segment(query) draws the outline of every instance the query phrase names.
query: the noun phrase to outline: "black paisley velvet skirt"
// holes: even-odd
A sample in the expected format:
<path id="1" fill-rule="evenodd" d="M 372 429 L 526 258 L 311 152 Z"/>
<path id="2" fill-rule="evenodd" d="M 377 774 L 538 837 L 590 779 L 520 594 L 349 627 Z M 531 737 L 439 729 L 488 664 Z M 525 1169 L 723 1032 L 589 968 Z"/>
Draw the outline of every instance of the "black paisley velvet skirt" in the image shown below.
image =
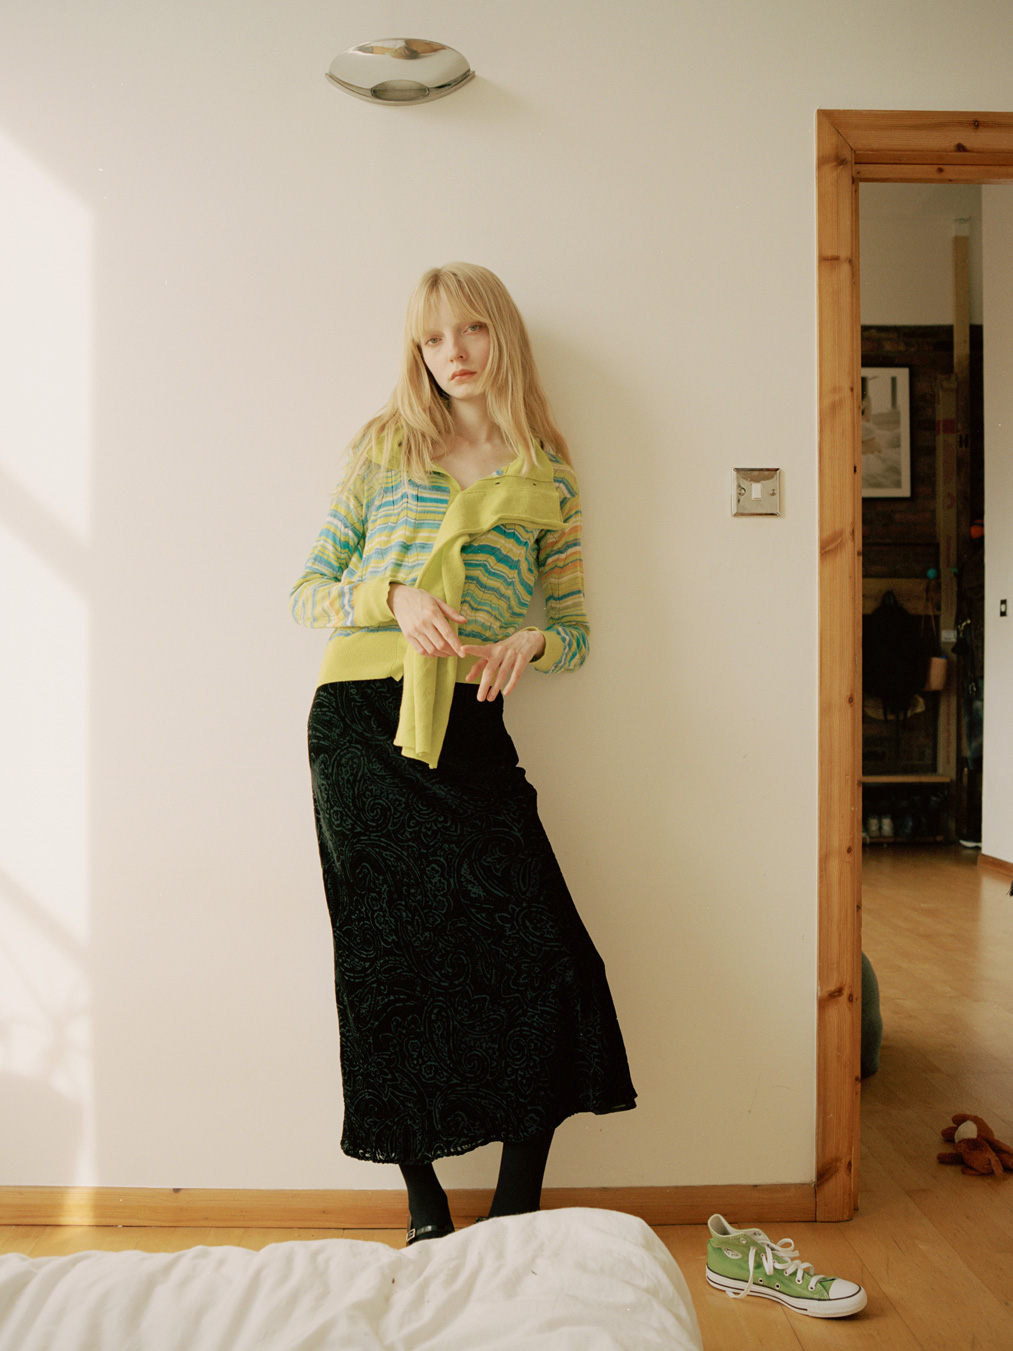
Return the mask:
<path id="1" fill-rule="evenodd" d="M 458 684 L 438 769 L 402 756 L 394 744 L 402 685 L 393 679 L 331 683 L 318 688 L 309 719 L 309 746 L 319 847 L 334 943 L 336 997 L 345 1113 L 341 1147 L 349 1156 L 378 1162 L 421 1163 L 466 1152 L 493 1140 L 522 1142 L 578 1112 L 606 1113 L 634 1107 L 635 1093 L 603 964 L 577 913 L 537 814 L 536 799 L 503 722 L 502 700 L 479 703 L 473 686 Z"/>

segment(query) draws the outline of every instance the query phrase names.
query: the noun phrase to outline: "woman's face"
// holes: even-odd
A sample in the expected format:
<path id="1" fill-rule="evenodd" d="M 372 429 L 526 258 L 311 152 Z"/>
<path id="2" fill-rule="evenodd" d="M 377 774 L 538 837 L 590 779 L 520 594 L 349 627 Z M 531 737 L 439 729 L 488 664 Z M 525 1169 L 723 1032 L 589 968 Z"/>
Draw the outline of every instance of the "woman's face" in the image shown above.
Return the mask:
<path id="1" fill-rule="evenodd" d="M 441 300 L 439 308 L 430 318 L 430 326 L 423 333 L 420 346 L 425 364 L 439 387 L 452 399 L 466 399 L 479 397 L 478 382 L 488 363 L 490 354 L 490 336 L 487 324 L 474 320 L 463 320 L 451 312 L 445 300 Z"/>

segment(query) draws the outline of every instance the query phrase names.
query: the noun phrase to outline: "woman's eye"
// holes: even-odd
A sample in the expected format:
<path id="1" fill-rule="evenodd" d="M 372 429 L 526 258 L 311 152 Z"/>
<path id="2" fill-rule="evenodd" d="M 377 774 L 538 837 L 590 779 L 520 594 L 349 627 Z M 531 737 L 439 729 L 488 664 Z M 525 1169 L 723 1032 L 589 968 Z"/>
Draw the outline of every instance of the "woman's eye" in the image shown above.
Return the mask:
<path id="1" fill-rule="evenodd" d="M 439 342 L 439 338 L 436 336 L 430 336 L 424 340 L 424 346 L 434 346 Z"/>

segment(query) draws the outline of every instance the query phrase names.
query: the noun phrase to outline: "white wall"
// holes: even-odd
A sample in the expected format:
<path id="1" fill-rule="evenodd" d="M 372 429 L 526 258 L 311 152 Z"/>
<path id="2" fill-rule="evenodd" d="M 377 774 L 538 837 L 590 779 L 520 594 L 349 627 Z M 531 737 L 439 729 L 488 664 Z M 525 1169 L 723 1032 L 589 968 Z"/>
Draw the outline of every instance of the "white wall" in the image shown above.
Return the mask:
<path id="1" fill-rule="evenodd" d="M 981 185 L 871 183 L 859 187 L 861 323 L 873 325 L 953 325 L 953 234 L 969 235 L 970 323 L 982 323 Z"/>
<path id="2" fill-rule="evenodd" d="M 982 852 L 1013 863 L 1013 526 L 1008 505 L 1013 502 L 1013 251 L 1013 188 L 1003 185 L 983 188 L 983 225 L 985 272 L 984 410 L 985 416 L 986 595 L 985 600 L 985 697 Z M 1000 617 L 1001 599 L 1007 599 L 1007 617 Z"/>
<path id="3" fill-rule="evenodd" d="M 445 0 L 375 2 L 175 0 L 9 0 L 0 13 L 0 147 L 20 258 L 5 327 L 0 566 L 11 584 L 3 625 L 8 807 L 2 815 L 0 1164 L 3 1182 L 246 1187 L 395 1186 L 394 1171 L 343 1159 L 327 923 L 317 874 L 302 733 L 323 638 L 290 625 L 285 600 L 325 508 L 340 445 L 389 390 L 405 294 L 425 266 L 460 256 L 497 269 L 525 311 L 560 419 L 572 437 L 585 491 L 595 655 L 577 676 L 530 682 L 512 698 L 511 721 L 571 887 L 607 961 L 642 1101 L 636 1113 L 567 1122 L 549 1164 L 550 1185 L 802 1181 L 814 1177 L 816 854 L 816 521 L 814 111 L 822 107 L 1006 107 L 1013 12 L 989 3 L 898 5 L 718 0 L 703 4 Z M 408 28 L 462 48 L 480 76 L 460 94 L 421 108 L 368 107 L 327 85 L 322 72 L 339 49 Z M 782 466 L 786 512 L 781 520 L 732 520 L 729 471 L 734 464 Z M 489 1181 L 490 1158 L 453 1160 L 443 1174 L 455 1186 Z"/>

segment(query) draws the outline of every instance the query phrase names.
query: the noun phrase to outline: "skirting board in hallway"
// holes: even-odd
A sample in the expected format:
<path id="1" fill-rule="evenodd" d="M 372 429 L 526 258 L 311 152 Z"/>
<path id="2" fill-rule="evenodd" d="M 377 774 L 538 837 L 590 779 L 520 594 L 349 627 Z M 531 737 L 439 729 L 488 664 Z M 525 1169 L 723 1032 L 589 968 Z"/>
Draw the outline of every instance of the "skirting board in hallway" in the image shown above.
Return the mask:
<path id="1" fill-rule="evenodd" d="M 980 853 L 978 857 L 978 866 L 988 871 L 1013 879 L 1013 863 L 1000 858 Z"/>

